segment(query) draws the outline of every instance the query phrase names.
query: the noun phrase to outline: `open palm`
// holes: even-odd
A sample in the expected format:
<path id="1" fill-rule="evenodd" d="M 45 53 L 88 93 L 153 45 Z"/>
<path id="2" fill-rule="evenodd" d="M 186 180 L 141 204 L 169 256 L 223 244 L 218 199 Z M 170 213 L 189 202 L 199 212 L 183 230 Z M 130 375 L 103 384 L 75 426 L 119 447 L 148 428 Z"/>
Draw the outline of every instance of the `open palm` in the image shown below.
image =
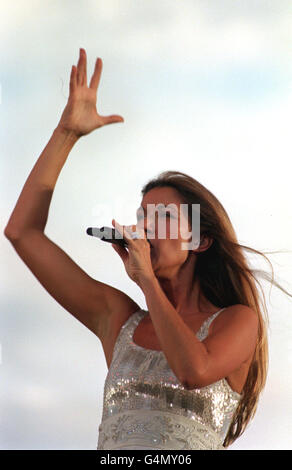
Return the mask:
<path id="1" fill-rule="evenodd" d="M 102 68 L 102 61 L 100 57 L 96 60 L 94 72 L 91 79 L 89 87 L 87 85 L 87 59 L 85 49 L 81 48 L 77 68 L 74 64 L 71 69 L 70 84 L 70 92 L 67 104 L 62 114 L 59 124 L 60 128 L 73 132 L 78 137 L 85 135 L 98 128 L 108 124 L 125 121 L 122 116 L 116 115 L 102 116 L 98 114 L 96 105 L 97 99 L 97 90 L 100 80 Z"/>

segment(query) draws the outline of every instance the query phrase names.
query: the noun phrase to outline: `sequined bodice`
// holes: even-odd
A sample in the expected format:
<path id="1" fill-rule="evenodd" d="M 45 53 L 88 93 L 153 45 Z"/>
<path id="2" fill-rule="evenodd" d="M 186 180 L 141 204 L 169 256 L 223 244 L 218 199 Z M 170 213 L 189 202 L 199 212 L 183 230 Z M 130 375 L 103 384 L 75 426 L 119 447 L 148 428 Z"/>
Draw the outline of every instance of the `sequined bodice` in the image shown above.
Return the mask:
<path id="1" fill-rule="evenodd" d="M 174 374 L 168 363 L 163 351 L 152 350 L 141 347 L 133 342 L 133 334 L 138 324 L 148 312 L 144 310 L 139 310 L 130 316 L 121 329 L 114 347 L 112 361 L 105 382 L 104 391 L 102 420 L 99 427 L 98 450 L 137 448 L 160 449 L 224 449 L 222 446 L 233 416 L 240 400 L 241 395 L 231 389 L 225 378 L 202 388 L 189 390 L 184 387 Z M 221 309 L 206 320 L 196 335 L 201 342 L 206 338 L 210 324 L 223 309 Z"/>

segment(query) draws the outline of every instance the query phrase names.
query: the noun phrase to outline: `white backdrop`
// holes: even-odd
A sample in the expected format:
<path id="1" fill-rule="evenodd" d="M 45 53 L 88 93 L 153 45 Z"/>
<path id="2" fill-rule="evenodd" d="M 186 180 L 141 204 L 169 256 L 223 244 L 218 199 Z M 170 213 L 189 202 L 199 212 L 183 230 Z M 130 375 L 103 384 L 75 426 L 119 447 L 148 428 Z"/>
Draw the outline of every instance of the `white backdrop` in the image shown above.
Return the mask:
<path id="1" fill-rule="evenodd" d="M 126 122 L 104 127 L 81 139 L 73 149 L 59 177 L 50 208 L 46 234 L 63 249 L 91 276 L 126 292 L 144 309 L 146 305 L 142 291 L 128 278 L 121 260 L 111 246 L 89 237 L 84 232 L 89 225 L 111 225 L 112 218 L 123 224 L 135 223 L 135 210 L 141 201 L 141 185 L 163 170 L 177 170 L 190 174 L 214 193 L 228 212 L 240 242 L 262 251 L 291 250 L 291 118 L 292 114 L 291 65 L 292 6 L 290 0 L 249 2 L 228 0 L 163 0 L 127 0 L 47 1 L 20 0 L 12 2 L 1 1 L 0 133 L 1 137 L 0 183 L 1 259 L 1 365 L 0 363 L 1 449 L 96 449 L 102 410 L 103 387 L 107 369 L 100 341 L 49 295 L 21 260 L 2 233 L 26 179 L 57 124 L 67 99 L 71 65 L 77 63 L 80 46 L 87 50 L 89 78 L 97 56 L 103 59 L 103 71 L 99 88 L 98 109 L 101 114 L 121 114 Z M 290 449 L 292 445 L 291 403 L 292 389 L 292 351 L 291 347 L 292 315 L 291 300 L 275 287 L 270 292 L 268 283 L 263 283 L 267 297 L 270 321 L 270 365 L 268 379 L 256 416 L 243 435 L 230 449 Z M 291 293 L 291 252 L 270 256 L 277 280 Z M 100 203 L 113 207 L 102 217 L 97 216 Z M 254 257 L 255 267 L 269 270 L 269 265 Z"/>

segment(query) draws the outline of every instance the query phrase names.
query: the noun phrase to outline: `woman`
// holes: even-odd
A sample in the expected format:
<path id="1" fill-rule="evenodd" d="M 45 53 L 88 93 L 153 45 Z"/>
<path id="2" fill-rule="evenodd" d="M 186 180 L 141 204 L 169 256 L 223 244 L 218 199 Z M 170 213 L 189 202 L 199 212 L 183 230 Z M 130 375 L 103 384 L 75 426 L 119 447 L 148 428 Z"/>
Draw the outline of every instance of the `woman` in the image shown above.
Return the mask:
<path id="1" fill-rule="evenodd" d="M 162 214 L 166 219 L 166 238 L 157 237 L 156 216 L 139 217 L 137 226 L 125 227 L 112 220 L 116 229 L 122 233 L 128 244 L 126 248 L 112 245 L 121 258 L 131 279 L 139 285 L 145 296 L 148 310 L 143 310 L 125 293 L 90 277 L 59 247 L 44 234 L 51 200 L 57 179 L 73 145 L 83 136 L 104 125 L 125 121 L 120 115 L 100 116 L 96 108 L 96 97 L 102 69 L 102 59 L 97 59 L 89 87 L 87 83 L 86 51 L 81 48 L 77 67 L 72 65 L 69 98 L 60 120 L 49 141 L 29 175 L 4 232 L 21 258 L 49 293 L 69 312 L 97 336 L 101 342 L 109 370 L 105 385 L 103 415 L 99 431 L 98 449 L 224 449 L 242 433 L 255 411 L 258 398 L 266 380 L 267 350 L 266 328 L 261 313 L 255 283 L 226 212 L 214 195 L 194 179 L 181 172 L 166 172 L 143 187 L 140 215 L 152 204 L 161 204 L 179 209 L 181 204 L 200 204 L 200 244 L 191 250 L 182 249 L 182 242 L 190 239 L 186 236 L 170 237 L 170 217 L 177 217 L 176 223 L 186 222 L 192 228 L 192 210 L 187 216 Z"/>

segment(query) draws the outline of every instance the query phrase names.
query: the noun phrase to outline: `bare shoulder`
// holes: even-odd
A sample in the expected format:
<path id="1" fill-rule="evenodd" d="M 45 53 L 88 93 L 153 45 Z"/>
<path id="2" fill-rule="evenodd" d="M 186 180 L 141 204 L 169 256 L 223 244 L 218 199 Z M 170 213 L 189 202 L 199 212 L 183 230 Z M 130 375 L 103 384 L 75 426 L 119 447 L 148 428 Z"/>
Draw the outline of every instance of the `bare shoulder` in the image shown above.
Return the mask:
<path id="1" fill-rule="evenodd" d="M 224 309 L 214 320 L 211 325 L 209 333 L 211 335 L 217 334 L 222 330 L 228 330 L 232 335 L 232 332 L 237 333 L 241 331 L 245 334 L 249 332 L 251 339 L 257 340 L 256 339 L 258 331 L 258 316 L 256 311 L 250 307 L 242 304 L 235 304 Z"/>
<path id="2" fill-rule="evenodd" d="M 246 305 L 240 304 L 236 304 L 228 307 L 221 312 L 214 320 L 211 324 L 209 332 L 209 338 L 220 335 L 221 333 L 229 336 L 231 338 L 234 334 L 239 341 L 241 337 L 244 341 L 249 340 L 247 341 L 252 349 L 256 342 L 258 334 L 259 319 L 256 311 Z"/>
<path id="3" fill-rule="evenodd" d="M 256 311 L 245 305 L 237 304 L 225 308 L 214 320 L 211 324 L 207 338 L 203 342 L 211 358 L 209 373 L 206 384 L 211 383 L 221 378 L 225 377 L 232 389 L 241 394 L 249 369 L 254 353 L 258 336 L 258 331 L 259 319 Z"/>

